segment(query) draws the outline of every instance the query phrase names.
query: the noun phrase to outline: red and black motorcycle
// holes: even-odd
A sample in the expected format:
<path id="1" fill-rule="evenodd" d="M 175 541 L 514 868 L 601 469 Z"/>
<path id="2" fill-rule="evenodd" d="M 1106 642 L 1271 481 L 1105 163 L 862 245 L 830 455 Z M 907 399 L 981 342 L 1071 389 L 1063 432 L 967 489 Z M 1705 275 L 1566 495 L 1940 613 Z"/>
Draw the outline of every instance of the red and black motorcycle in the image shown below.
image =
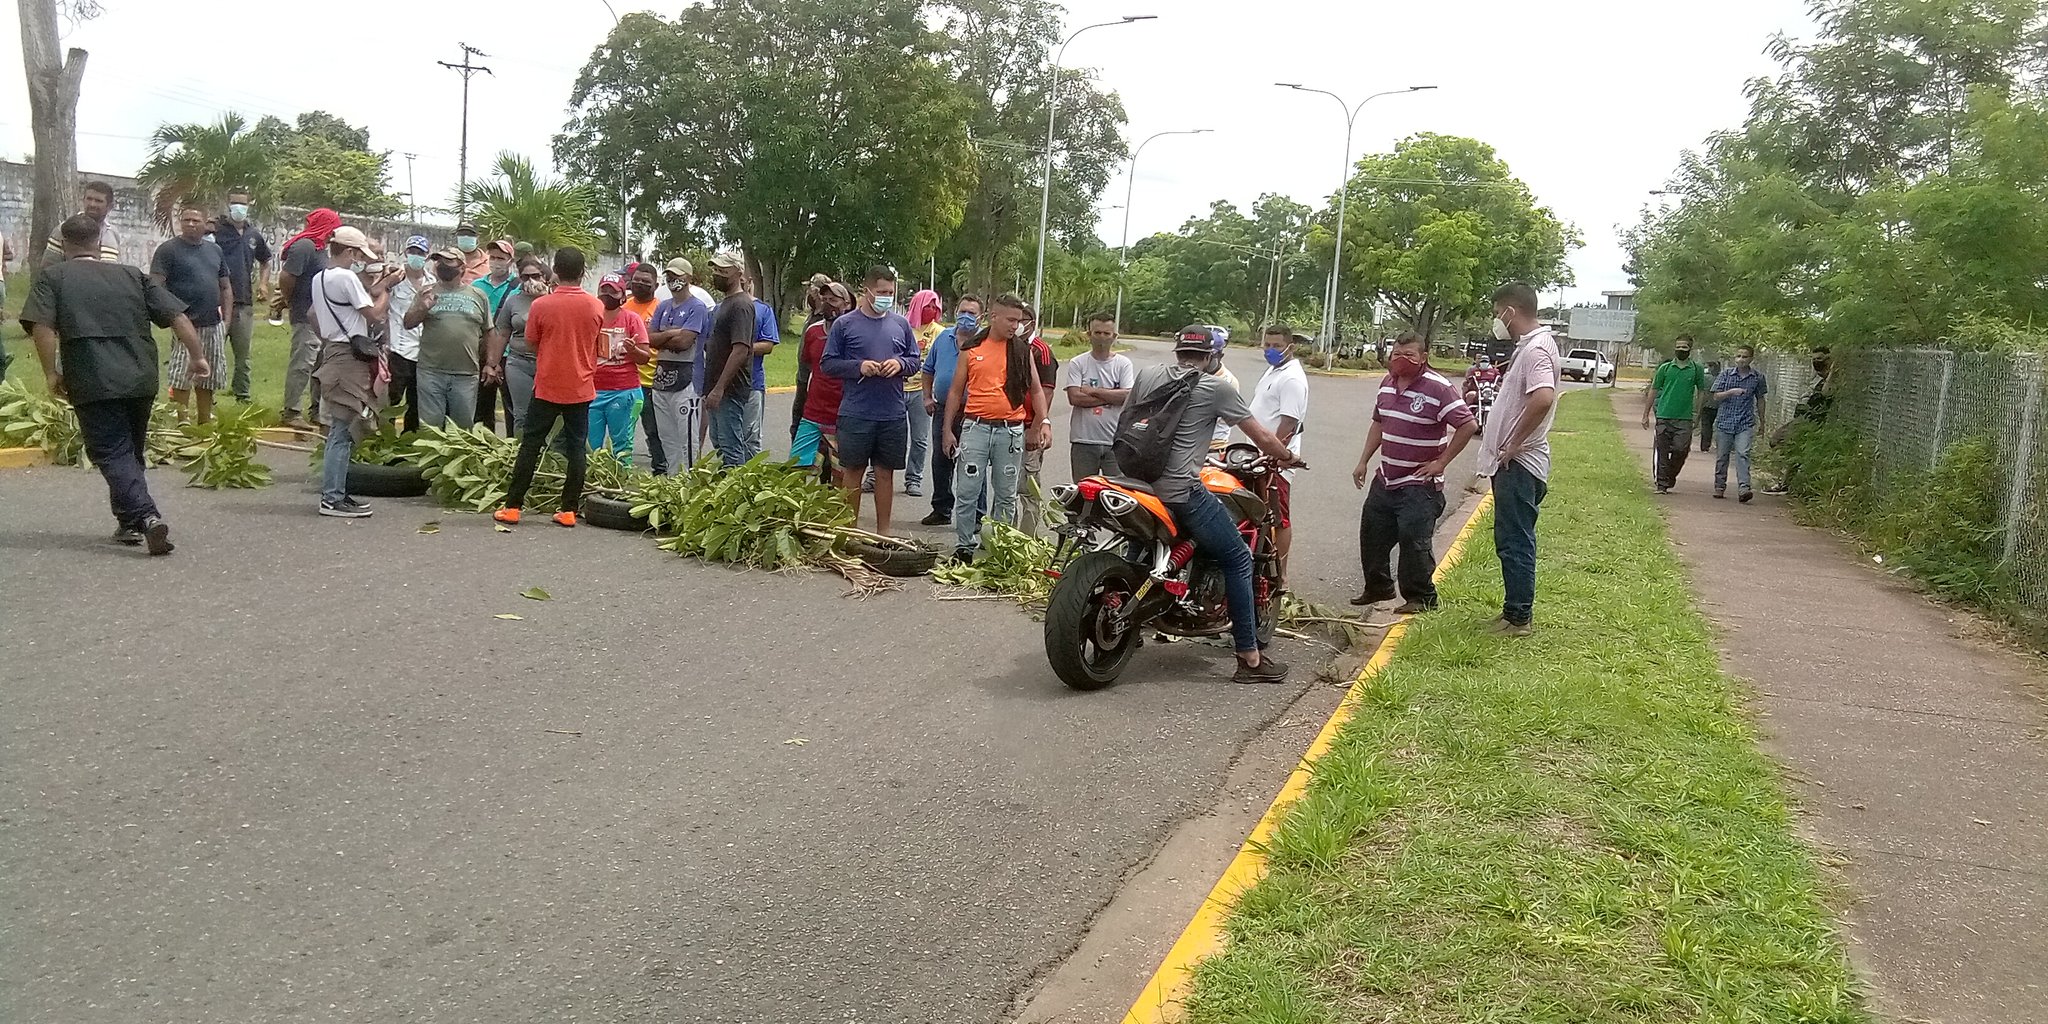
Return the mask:
<path id="1" fill-rule="evenodd" d="M 1051 490 L 1052 499 L 1066 512 L 1048 574 L 1056 577 L 1045 620 L 1045 647 L 1052 668 L 1067 685 L 1084 691 L 1114 684 L 1140 646 L 1146 628 L 1179 637 L 1212 637 L 1231 633 L 1223 572 L 1208 560 L 1196 558 L 1194 542 L 1182 532 L 1150 485 L 1129 478 L 1095 476 Z M 1234 443 L 1211 457 L 1201 471 L 1201 482 L 1230 512 L 1252 553 L 1258 637 L 1263 647 L 1273 636 L 1285 587 L 1274 545 L 1278 521 L 1270 502 L 1279 467 L 1253 445 Z"/>

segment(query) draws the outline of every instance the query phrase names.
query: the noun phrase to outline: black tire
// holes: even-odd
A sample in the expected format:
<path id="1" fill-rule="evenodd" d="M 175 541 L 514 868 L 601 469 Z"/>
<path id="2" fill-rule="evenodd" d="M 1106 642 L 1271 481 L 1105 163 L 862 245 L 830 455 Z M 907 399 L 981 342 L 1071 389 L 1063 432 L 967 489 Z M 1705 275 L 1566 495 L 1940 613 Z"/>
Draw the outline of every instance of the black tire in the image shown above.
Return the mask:
<path id="1" fill-rule="evenodd" d="M 886 576 L 904 578 L 924 575 L 936 566 L 939 555 L 938 549 L 918 542 L 907 542 L 903 545 L 893 544 L 885 545 L 873 543 L 857 537 L 848 537 L 844 545 L 844 552 Z"/>
<path id="2" fill-rule="evenodd" d="M 348 493 L 355 496 L 395 498 L 420 497 L 428 493 L 428 483 L 420 467 L 404 463 L 388 465 L 364 463 L 350 463 L 346 484 Z"/>
<path id="3" fill-rule="evenodd" d="M 1115 552 L 1094 550 L 1070 562 L 1052 592 L 1045 619 L 1045 646 L 1048 659 L 1057 676 L 1072 689 L 1087 691 L 1099 690 L 1113 684 L 1127 665 L 1138 646 L 1141 630 L 1131 623 L 1113 641 L 1113 646 L 1104 646 L 1097 626 L 1104 596 L 1115 592 L 1128 601 L 1140 584 L 1140 571 Z"/>
<path id="4" fill-rule="evenodd" d="M 633 502 L 600 494 L 590 494 L 583 498 L 579 511 L 581 521 L 597 527 L 632 532 L 644 532 L 652 527 L 646 518 L 633 516 L 631 512 Z"/>
<path id="5" fill-rule="evenodd" d="M 1281 607 L 1279 592 L 1275 590 L 1272 597 L 1264 604 L 1256 608 L 1256 636 L 1258 646 L 1263 649 L 1269 646 L 1274 638 Z"/>

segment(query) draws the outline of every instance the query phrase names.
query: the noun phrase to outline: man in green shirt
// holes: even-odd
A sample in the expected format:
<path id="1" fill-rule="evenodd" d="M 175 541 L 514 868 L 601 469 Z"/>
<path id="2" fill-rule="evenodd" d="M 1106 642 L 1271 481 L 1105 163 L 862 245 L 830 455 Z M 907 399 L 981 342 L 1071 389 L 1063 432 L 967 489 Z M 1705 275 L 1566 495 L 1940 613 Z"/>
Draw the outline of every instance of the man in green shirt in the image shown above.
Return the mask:
<path id="1" fill-rule="evenodd" d="M 1673 358 L 1660 365 L 1654 373 L 1642 417 L 1643 428 L 1650 429 L 1655 417 L 1655 456 L 1654 482 L 1658 494 L 1670 493 L 1691 449 L 1693 427 L 1702 394 L 1707 390 L 1708 381 L 1700 365 L 1691 360 L 1692 337 L 1682 334 L 1675 340 Z"/>

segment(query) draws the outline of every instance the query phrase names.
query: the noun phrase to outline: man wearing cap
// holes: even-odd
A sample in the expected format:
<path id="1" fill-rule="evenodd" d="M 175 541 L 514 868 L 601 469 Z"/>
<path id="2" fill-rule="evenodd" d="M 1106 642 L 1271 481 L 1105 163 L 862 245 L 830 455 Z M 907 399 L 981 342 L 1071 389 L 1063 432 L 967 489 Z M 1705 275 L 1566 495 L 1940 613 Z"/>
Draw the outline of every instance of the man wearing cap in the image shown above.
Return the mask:
<path id="1" fill-rule="evenodd" d="M 465 255 L 456 248 L 445 248 L 429 255 L 435 281 L 432 288 L 417 295 L 405 313 L 403 327 L 420 328 L 417 379 L 421 423 L 434 427 L 452 426 L 467 431 L 473 426 L 480 369 L 480 354 L 491 324 L 486 293 L 462 281 Z"/>
<path id="2" fill-rule="evenodd" d="M 700 347 L 703 358 L 703 407 L 710 421 L 710 437 L 726 467 L 742 465 L 757 453 L 746 445 L 746 417 L 752 382 L 750 369 L 757 329 L 757 313 L 752 296 L 747 290 L 742 258 L 728 251 L 711 257 L 712 286 L 724 296 L 713 312 L 708 342 Z"/>
<path id="3" fill-rule="evenodd" d="M 829 288 L 833 282 L 828 274 L 814 273 L 806 282 L 806 298 L 807 316 L 802 333 L 807 336 L 810 326 L 831 320 L 826 311 L 831 304 Z M 799 358 L 796 377 L 791 436 L 794 441 L 803 421 L 812 370 L 803 359 Z"/>
<path id="4" fill-rule="evenodd" d="M 373 430 L 385 398 L 377 367 L 383 362 L 382 352 L 362 352 L 352 339 L 369 336 L 369 320 L 387 315 L 390 288 L 404 272 L 395 264 L 367 287 L 359 276 L 380 254 L 359 229 L 343 226 L 333 230 L 327 245 L 327 268 L 310 281 L 312 326 L 320 345 L 314 375 L 321 385 L 319 414 L 327 429 L 327 443 L 322 462 L 322 490 L 318 513 L 324 517 L 368 518 L 372 509 L 347 494 L 348 468 L 356 440 Z"/>
<path id="5" fill-rule="evenodd" d="M 1701 399 L 1708 390 L 1709 383 L 1701 366 L 1691 360 L 1692 337 L 1682 334 L 1675 340 L 1672 359 L 1661 364 L 1654 373 L 1642 416 L 1643 429 L 1651 429 L 1654 413 L 1654 483 L 1657 494 L 1670 493 L 1690 452 L 1694 424 Z"/>
<path id="6" fill-rule="evenodd" d="M 430 243 L 424 235 L 413 235 L 406 240 L 403 256 L 404 274 L 393 284 L 387 310 L 387 359 L 389 375 L 388 402 L 392 405 L 404 405 L 402 430 L 409 433 L 418 431 L 419 420 L 417 380 L 420 328 L 404 326 L 406 314 L 420 295 L 432 289 L 433 283 L 426 269 Z"/>
<path id="7" fill-rule="evenodd" d="M 470 284 L 486 276 L 490 270 L 488 252 L 480 246 L 478 230 L 473 222 L 465 220 L 458 224 L 455 234 L 455 247 L 463 257 L 461 283 Z"/>
<path id="8" fill-rule="evenodd" d="M 514 260 L 514 246 L 509 238 L 491 241 L 485 248 L 488 270 L 485 276 L 474 280 L 473 285 L 488 299 L 488 313 L 493 323 L 505 299 L 520 286 L 512 272 Z M 502 382 L 483 380 L 478 385 L 475 419 L 495 431 L 499 398 L 503 391 Z M 506 436 L 517 436 L 513 404 L 507 395 L 504 403 Z"/>
<path id="9" fill-rule="evenodd" d="M 658 268 L 649 261 L 631 262 L 622 276 L 622 308 L 638 316 L 644 326 L 652 323 L 661 301 L 657 297 L 660 275 Z M 661 434 L 652 406 L 651 392 L 656 370 L 653 360 L 649 359 L 636 367 L 641 381 L 639 411 L 641 431 L 647 438 L 652 463 L 665 466 L 669 462 L 667 449 L 671 442 Z"/>
<path id="10" fill-rule="evenodd" d="M 592 451 L 607 447 L 627 466 L 632 466 L 634 451 L 633 423 L 640 415 L 644 392 L 638 368 L 653 361 L 645 319 L 625 305 L 628 284 L 620 274 L 606 274 L 599 283 L 599 298 L 607 314 L 600 327 L 606 332 L 595 366 L 594 377 L 595 396 L 589 411 L 589 445 Z"/>
<path id="11" fill-rule="evenodd" d="M 650 325 L 650 342 L 655 351 L 653 381 L 645 387 L 643 398 L 652 414 L 655 429 L 649 432 L 650 442 L 657 432 L 670 440 L 661 448 L 650 445 L 650 454 L 656 458 L 656 475 L 676 473 L 696 462 L 699 406 L 700 398 L 694 387 L 694 370 L 699 342 L 710 331 L 712 302 L 708 293 L 694 283 L 694 266 L 681 257 L 669 260 L 665 267 L 670 298 L 658 304 Z"/>

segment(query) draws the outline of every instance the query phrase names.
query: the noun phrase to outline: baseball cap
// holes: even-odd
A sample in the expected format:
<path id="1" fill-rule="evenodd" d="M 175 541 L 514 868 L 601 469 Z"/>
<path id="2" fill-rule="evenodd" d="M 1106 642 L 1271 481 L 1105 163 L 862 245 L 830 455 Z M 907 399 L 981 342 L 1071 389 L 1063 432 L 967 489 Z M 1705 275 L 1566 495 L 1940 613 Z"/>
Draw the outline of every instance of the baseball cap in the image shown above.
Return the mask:
<path id="1" fill-rule="evenodd" d="M 513 243 L 508 239 L 501 238 L 491 242 L 487 248 L 501 253 L 507 256 L 511 256 L 516 255 Z"/>
<path id="2" fill-rule="evenodd" d="M 1207 326 L 1197 324 L 1184 327 L 1175 341 L 1174 352 L 1189 352 L 1212 353 L 1218 351 L 1224 342 Z"/>
<path id="3" fill-rule="evenodd" d="M 466 234 L 475 235 L 479 232 L 473 222 L 463 221 L 458 224 L 455 230 L 457 234 Z"/>
<path id="4" fill-rule="evenodd" d="M 728 251 L 716 254 L 710 258 L 709 263 L 714 269 L 742 269 L 744 264 L 740 256 L 736 253 Z"/>
<path id="5" fill-rule="evenodd" d="M 685 258 L 678 257 L 669 260 L 665 266 L 667 273 L 679 276 L 692 276 L 694 272 L 693 265 Z"/>
<path id="6" fill-rule="evenodd" d="M 535 251 L 532 242 L 520 241 L 514 246 L 514 255 L 517 257 L 523 257 L 531 254 Z"/>
<path id="7" fill-rule="evenodd" d="M 423 235 L 416 235 L 407 237 L 404 248 L 406 251 L 417 250 L 423 254 L 430 252 L 432 248 L 428 239 Z"/>
<path id="8" fill-rule="evenodd" d="M 342 226 L 334 231 L 330 238 L 330 245 L 339 245 L 359 249 L 373 258 L 381 258 L 382 254 L 359 229 L 349 226 Z"/>
<path id="9" fill-rule="evenodd" d="M 433 258 L 445 261 L 460 263 L 465 261 L 464 255 L 459 249 L 452 246 L 445 246 L 428 254 Z"/>
<path id="10" fill-rule="evenodd" d="M 625 278 L 620 273 L 608 273 L 601 278 L 599 285 L 600 292 L 607 289 L 622 293 L 625 289 Z"/>

